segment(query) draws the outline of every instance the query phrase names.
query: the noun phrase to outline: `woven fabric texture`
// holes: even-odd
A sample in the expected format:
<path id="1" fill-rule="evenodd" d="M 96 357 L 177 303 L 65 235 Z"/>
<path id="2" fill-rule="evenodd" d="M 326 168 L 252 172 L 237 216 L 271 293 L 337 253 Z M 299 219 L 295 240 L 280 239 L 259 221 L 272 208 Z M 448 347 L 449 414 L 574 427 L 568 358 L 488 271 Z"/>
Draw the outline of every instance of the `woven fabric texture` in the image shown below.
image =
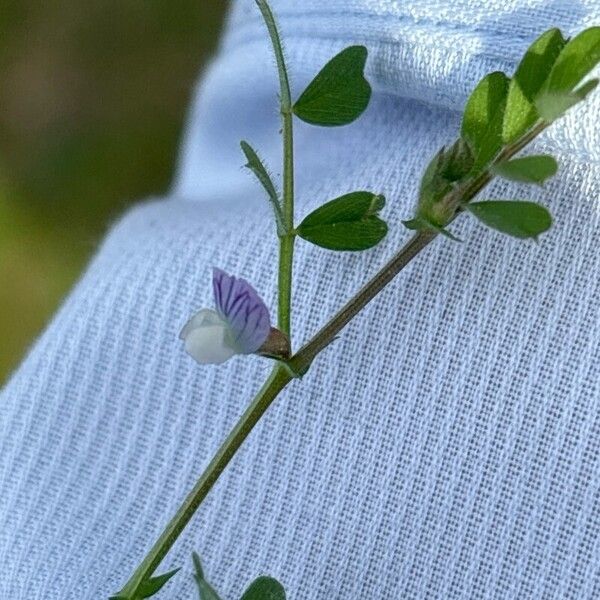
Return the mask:
<path id="1" fill-rule="evenodd" d="M 600 93 L 536 142 L 532 151 L 551 149 L 560 158 L 560 174 L 543 189 L 497 182 L 487 192 L 497 198 L 532 198 L 550 207 L 556 226 L 537 245 L 508 239 L 462 217 L 452 228 L 466 243 L 437 240 L 320 357 L 303 381 L 293 383 L 261 421 L 163 564 L 184 567 L 158 597 L 176 600 L 196 598 L 190 554 L 199 551 L 213 585 L 233 600 L 257 574 L 270 573 L 284 583 L 290 599 L 599 599 L 600 595 L 600 127 Z M 195 309 L 212 305 L 210 279 L 213 265 L 251 280 L 275 312 L 276 246 L 270 210 L 255 182 L 243 171 L 239 139 L 251 140 L 278 173 L 280 160 L 274 64 L 252 0 L 235 2 L 219 53 L 198 86 L 171 196 L 142 203 L 115 225 L 79 283 L 0 395 L 0 600 L 99 600 L 117 591 L 155 539 L 269 371 L 268 360 L 241 356 L 219 367 L 199 367 L 184 352 L 177 333 Z M 423 0 L 411 3 L 388 0 L 272 0 L 282 30 L 296 94 L 332 53 L 351 43 L 365 43 L 370 51 L 367 73 L 375 92 L 369 109 L 353 126 L 325 130 L 298 123 L 296 133 L 298 218 L 331 197 L 359 188 L 385 193 L 390 234 L 380 248 L 364 253 L 335 254 L 303 243 L 297 243 L 293 325 L 298 346 L 408 237 L 399 220 L 410 217 L 420 174 L 435 150 L 456 138 L 460 108 L 473 84 L 490 69 L 511 69 L 535 35 L 555 24 L 572 35 L 600 16 L 599 0 Z"/>

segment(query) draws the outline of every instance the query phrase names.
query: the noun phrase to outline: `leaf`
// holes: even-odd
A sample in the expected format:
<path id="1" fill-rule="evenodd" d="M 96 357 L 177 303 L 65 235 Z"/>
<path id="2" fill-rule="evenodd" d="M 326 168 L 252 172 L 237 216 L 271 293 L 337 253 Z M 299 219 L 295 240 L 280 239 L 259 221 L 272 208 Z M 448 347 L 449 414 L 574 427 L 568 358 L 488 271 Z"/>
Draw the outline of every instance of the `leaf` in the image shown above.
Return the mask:
<path id="1" fill-rule="evenodd" d="M 366 108 L 369 102 L 371 94 L 371 87 L 364 77 L 364 69 L 367 57 L 367 49 L 363 46 L 351 46 L 342 51 L 330 60 L 316 76 L 294 104 L 293 111 L 301 119 L 307 123 L 324 126 L 338 126 L 350 123 L 359 117 Z"/>
<path id="2" fill-rule="evenodd" d="M 286 600 L 286 595 L 283 586 L 276 580 L 270 577 L 262 576 L 253 581 L 244 593 L 240 600 Z"/>
<path id="3" fill-rule="evenodd" d="M 544 155 L 539 155 L 535 156 L 528 156 L 511 160 L 494 165 L 490 170 L 495 174 L 510 180 L 519 182 L 539 184 L 540 186 L 546 180 L 556 174 L 558 167 L 556 160 L 552 156 Z"/>
<path id="4" fill-rule="evenodd" d="M 536 239 L 538 235 L 548 230 L 552 223 L 552 218 L 547 209 L 536 203 L 524 201 L 485 201 L 465 205 L 465 209 L 490 228 L 521 239 L 532 238 Z"/>
<path id="5" fill-rule="evenodd" d="M 505 74 L 501 72 L 493 72 L 483 78 L 472 93 L 467 103 L 463 118 L 461 132 L 462 137 L 470 143 L 475 159 L 475 169 L 481 168 L 488 164 L 493 157 L 498 153 L 502 145 L 502 131 L 509 81 Z"/>
<path id="6" fill-rule="evenodd" d="M 589 93 L 596 87 L 598 81 L 594 79 L 583 84 L 579 88 L 575 89 L 580 83 L 600 61 L 600 27 L 593 27 L 585 30 L 567 43 L 558 57 L 546 82 L 536 99 L 536 106 L 542 118 L 549 122 L 561 116 L 570 108 L 586 98 Z"/>
<path id="7" fill-rule="evenodd" d="M 272 179 L 260 158 L 254 149 L 246 141 L 242 140 L 240 144 L 247 161 L 245 166 L 252 171 L 267 193 L 268 198 L 274 211 L 278 235 L 285 235 L 285 229 L 281 207 L 278 193 Z"/>
<path id="8" fill-rule="evenodd" d="M 523 135 L 539 119 L 534 100 L 548 77 L 554 64 L 566 42 L 559 29 L 550 29 L 537 38 L 526 52 L 510 82 L 504 118 L 502 136 L 504 143 L 511 143 Z"/>
<path id="9" fill-rule="evenodd" d="M 600 27 L 592 27 L 583 31 L 567 43 L 555 62 L 544 88 L 545 92 L 571 92 L 600 61 Z"/>
<path id="10" fill-rule="evenodd" d="M 322 247 L 334 250 L 345 250 L 352 251 L 363 250 L 373 247 L 383 239 L 387 232 L 387 224 L 376 215 L 383 207 L 385 203 L 384 196 L 365 191 L 357 191 L 342 196 L 328 202 L 308 215 L 297 228 L 297 233 L 304 239 Z"/>
<path id="11" fill-rule="evenodd" d="M 152 596 L 159 592 L 162 588 L 181 568 L 177 568 L 166 573 L 149 579 L 140 585 L 138 593 L 140 598 L 147 598 Z"/>
<path id="12" fill-rule="evenodd" d="M 526 52 L 515 73 L 514 78 L 518 83 L 525 97 L 530 100 L 533 100 L 543 86 L 551 72 L 559 56 L 565 45 L 566 41 L 559 29 L 554 28 L 545 32 L 533 42 Z"/>
<path id="13" fill-rule="evenodd" d="M 518 82 L 514 78 L 510 82 L 505 113 L 503 122 L 502 137 L 503 144 L 508 144 L 514 142 L 526 133 L 536 122 L 538 118 L 538 113 L 534 104 L 530 102 L 524 94 Z"/>
<path id="14" fill-rule="evenodd" d="M 204 579 L 204 575 L 199 555 L 193 551 L 192 555 L 195 571 L 194 578 L 196 581 L 199 591 L 199 596 L 200 600 L 220 600 L 220 598 L 211 585 Z"/>
<path id="15" fill-rule="evenodd" d="M 584 100 L 598 85 L 599 79 L 591 79 L 574 91 L 568 92 L 544 93 L 537 99 L 536 104 L 537 109 L 541 117 L 548 122 L 551 122 L 562 116 L 567 110 Z"/>

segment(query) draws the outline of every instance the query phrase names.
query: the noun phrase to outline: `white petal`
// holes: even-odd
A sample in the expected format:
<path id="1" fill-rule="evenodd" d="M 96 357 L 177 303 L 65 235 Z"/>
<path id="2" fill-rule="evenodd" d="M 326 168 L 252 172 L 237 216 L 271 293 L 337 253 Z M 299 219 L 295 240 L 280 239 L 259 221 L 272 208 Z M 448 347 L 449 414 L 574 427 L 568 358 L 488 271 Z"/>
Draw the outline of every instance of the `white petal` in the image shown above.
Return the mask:
<path id="1" fill-rule="evenodd" d="M 183 329 L 180 336 L 185 342 L 185 349 L 199 364 L 221 364 L 238 352 L 229 342 L 231 337 L 228 325 L 212 310 L 203 309 L 189 321 Z"/>

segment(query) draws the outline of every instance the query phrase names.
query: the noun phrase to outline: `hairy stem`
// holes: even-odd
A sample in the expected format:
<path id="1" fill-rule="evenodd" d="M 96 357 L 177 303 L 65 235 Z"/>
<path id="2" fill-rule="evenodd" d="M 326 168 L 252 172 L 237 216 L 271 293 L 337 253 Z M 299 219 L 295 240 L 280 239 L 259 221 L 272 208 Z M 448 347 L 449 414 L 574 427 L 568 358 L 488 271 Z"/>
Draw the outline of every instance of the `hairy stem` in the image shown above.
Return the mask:
<path id="1" fill-rule="evenodd" d="M 293 146 L 293 113 L 289 81 L 281 42 L 274 16 L 266 0 L 256 0 L 257 5 L 261 12 L 269 33 L 277 65 L 280 88 L 280 110 L 282 121 L 283 149 L 283 180 L 282 209 L 285 232 L 280 237 L 278 286 L 278 329 L 284 333 L 291 342 L 291 310 L 293 255 L 294 245 L 294 171 Z"/>

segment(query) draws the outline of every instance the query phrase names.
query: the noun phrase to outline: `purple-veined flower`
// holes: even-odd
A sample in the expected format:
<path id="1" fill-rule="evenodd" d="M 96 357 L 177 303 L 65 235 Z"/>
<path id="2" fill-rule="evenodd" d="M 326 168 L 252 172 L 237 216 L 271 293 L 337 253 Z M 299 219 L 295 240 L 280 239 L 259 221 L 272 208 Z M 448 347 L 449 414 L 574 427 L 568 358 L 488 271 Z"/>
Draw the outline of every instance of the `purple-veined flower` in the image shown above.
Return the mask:
<path id="1" fill-rule="evenodd" d="M 181 330 L 180 337 L 184 342 L 186 351 L 200 364 L 220 364 L 237 354 L 251 354 L 257 352 L 268 338 L 271 328 L 269 312 L 267 307 L 256 291 L 246 280 L 229 275 L 218 268 L 213 268 L 213 291 L 216 310 L 204 308 L 194 315 Z"/>

